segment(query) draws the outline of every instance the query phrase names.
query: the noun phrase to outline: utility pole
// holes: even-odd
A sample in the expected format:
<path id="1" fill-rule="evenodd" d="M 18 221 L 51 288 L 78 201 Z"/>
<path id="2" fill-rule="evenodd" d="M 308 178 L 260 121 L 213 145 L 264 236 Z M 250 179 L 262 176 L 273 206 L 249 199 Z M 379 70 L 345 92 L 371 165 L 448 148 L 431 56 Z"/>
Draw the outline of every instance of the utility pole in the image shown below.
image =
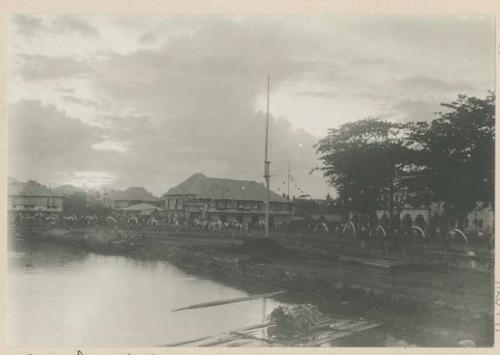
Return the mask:
<path id="1" fill-rule="evenodd" d="M 269 236 L 269 209 L 270 187 L 270 163 L 271 163 L 268 159 L 268 152 L 269 118 L 269 98 L 270 82 L 270 78 L 268 75 L 267 86 L 267 101 L 266 120 L 265 143 L 265 159 L 264 176 L 266 183 L 265 211 L 265 232 L 264 236 L 267 237 Z"/>

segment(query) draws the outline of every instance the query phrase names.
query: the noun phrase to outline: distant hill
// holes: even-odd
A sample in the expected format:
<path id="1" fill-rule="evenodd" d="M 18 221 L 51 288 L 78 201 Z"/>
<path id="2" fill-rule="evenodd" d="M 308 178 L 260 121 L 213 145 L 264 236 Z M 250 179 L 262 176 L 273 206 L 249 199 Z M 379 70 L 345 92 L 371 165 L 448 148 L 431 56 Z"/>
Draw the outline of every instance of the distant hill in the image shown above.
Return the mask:
<path id="1" fill-rule="evenodd" d="M 83 189 L 73 185 L 69 184 L 65 184 L 53 189 L 53 191 L 59 194 L 66 195 L 71 195 L 75 193 L 85 193 L 87 192 Z"/>

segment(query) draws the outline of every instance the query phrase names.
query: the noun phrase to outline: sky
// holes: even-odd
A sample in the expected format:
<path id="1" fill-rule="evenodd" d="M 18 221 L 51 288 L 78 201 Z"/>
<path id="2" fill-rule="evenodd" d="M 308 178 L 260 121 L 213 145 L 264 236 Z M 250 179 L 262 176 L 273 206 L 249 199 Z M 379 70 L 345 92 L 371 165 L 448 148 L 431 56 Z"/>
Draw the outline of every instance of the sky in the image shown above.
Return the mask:
<path id="1" fill-rule="evenodd" d="M 9 78 L 8 82 L 9 122 L 9 175 L 22 180 L 33 179 L 50 186 L 69 184 L 83 187 L 124 189 L 130 186 L 142 186 L 159 196 L 194 173 L 202 172 L 207 176 L 263 181 L 267 79 L 270 75 L 270 135 L 271 189 L 279 193 L 286 192 L 289 161 L 292 175 L 291 193 L 296 196 L 303 192 L 317 198 L 335 194 L 319 171 L 309 172 L 320 164 L 313 146 L 332 128 L 363 118 L 376 117 L 397 122 L 431 120 L 442 102 L 450 102 L 460 94 L 484 97 L 495 85 L 495 30 L 493 16 L 393 16 L 383 15 L 213 16 L 37 16 L 15 15 L 9 21 Z"/>

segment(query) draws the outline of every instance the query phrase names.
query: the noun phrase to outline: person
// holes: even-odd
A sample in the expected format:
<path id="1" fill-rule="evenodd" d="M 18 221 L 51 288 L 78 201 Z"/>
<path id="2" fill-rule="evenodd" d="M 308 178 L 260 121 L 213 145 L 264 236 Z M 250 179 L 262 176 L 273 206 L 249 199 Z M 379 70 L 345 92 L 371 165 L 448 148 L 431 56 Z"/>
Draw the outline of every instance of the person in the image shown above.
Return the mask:
<path id="1" fill-rule="evenodd" d="M 392 242 L 392 244 L 399 247 L 400 245 L 399 231 L 398 228 L 393 228 L 390 235 L 390 238 Z"/>
<path id="2" fill-rule="evenodd" d="M 363 251 L 364 250 L 367 248 L 367 229 L 363 226 L 362 225 L 360 229 L 359 236 L 360 247 Z"/>

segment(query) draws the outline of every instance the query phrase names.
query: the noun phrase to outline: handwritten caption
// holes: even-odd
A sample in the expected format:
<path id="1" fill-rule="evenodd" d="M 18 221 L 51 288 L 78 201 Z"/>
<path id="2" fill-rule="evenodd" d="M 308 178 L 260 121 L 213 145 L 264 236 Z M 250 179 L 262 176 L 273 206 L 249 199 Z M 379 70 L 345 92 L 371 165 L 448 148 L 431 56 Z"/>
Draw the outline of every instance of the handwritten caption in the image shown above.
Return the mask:
<path id="1" fill-rule="evenodd" d="M 77 350 L 77 351 L 76 355 L 84 355 L 83 351 L 81 350 Z M 26 354 L 29 355 L 35 355 L 37 354 L 28 353 L 30 354 Z M 130 352 L 126 355 L 132 355 Z M 154 355 L 154 353 L 152 353 L 149 355 Z"/>
<path id="2" fill-rule="evenodd" d="M 495 316 L 496 314 L 495 321 L 495 331 L 500 332 L 500 282 L 495 282 Z"/>

